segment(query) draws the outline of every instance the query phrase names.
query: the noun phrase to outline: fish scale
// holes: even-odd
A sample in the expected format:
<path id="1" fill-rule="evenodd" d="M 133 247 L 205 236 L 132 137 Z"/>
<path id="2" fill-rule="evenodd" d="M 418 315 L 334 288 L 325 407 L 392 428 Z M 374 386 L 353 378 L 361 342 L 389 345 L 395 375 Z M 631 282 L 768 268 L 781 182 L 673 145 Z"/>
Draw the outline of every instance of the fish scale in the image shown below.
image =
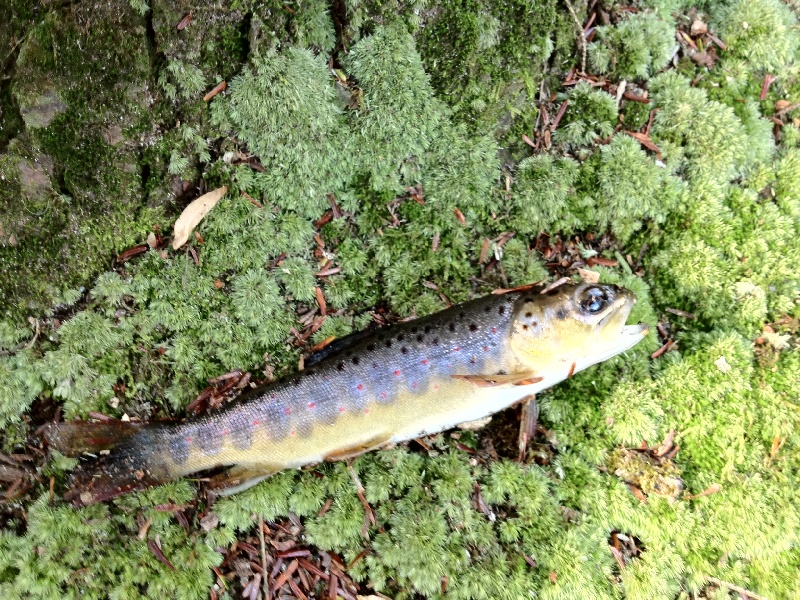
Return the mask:
<path id="1" fill-rule="evenodd" d="M 212 486 L 227 492 L 238 491 L 279 470 L 349 457 L 388 444 L 400 442 L 496 412 L 638 342 L 647 332 L 646 326 L 624 326 L 635 299 L 629 291 L 611 286 L 568 284 L 542 295 L 539 289 L 527 289 L 474 300 L 423 318 L 334 342 L 339 350 L 326 355 L 304 371 L 246 393 L 222 410 L 175 425 L 155 424 L 150 425 L 73 423 L 55 424 L 46 434 L 50 443 L 68 455 L 91 445 L 90 439 L 114 440 L 107 455 L 78 469 L 73 479 L 73 490 L 68 494 L 75 504 L 86 504 L 214 467 L 232 467 L 212 480 Z"/>

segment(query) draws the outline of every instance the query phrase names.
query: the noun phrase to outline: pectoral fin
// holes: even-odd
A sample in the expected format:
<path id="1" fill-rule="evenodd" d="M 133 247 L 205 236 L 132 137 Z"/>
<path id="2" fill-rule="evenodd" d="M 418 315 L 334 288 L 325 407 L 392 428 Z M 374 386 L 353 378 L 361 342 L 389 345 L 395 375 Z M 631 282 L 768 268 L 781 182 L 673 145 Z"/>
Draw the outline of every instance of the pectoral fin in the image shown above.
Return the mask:
<path id="1" fill-rule="evenodd" d="M 357 444 L 336 450 L 326 455 L 323 459 L 327 462 L 332 462 L 354 458 L 362 454 L 385 445 L 391 438 L 391 434 L 382 434 Z"/>
<path id="2" fill-rule="evenodd" d="M 461 379 L 479 387 L 489 387 L 509 384 L 516 385 L 527 385 L 540 382 L 545 378 L 537 375 L 531 371 L 518 373 L 482 375 L 450 375 L 455 379 Z"/>

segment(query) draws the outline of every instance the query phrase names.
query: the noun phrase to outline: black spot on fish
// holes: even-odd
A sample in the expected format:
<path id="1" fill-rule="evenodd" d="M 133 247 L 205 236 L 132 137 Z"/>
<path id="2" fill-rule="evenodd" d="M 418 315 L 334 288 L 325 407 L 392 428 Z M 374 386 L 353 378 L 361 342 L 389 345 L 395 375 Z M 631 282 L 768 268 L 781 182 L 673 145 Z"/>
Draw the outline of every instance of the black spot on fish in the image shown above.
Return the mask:
<path id="1" fill-rule="evenodd" d="M 375 349 L 375 345 L 373 344 L 369 344 L 366 346 L 366 350 L 370 352 L 374 351 Z"/>
<path id="2" fill-rule="evenodd" d="M 339 371 L 343 371 L 345 370 L 345 366 L 343 362 L 341 362 L 337 364 L 337 370 Z"/>
<path id="3" fill-rule="evenodd" d="M 461 311 L 459 314 L 459 319 L 464 319 L 466 315 L 465 316 L 465 312 Z"/>
<path id="4" fill-rule="evenodd" d="M 522 327 L 523 330 L 528 330 L 528 326 L 527 324 L 523 324 Z"/>
<path id="5" fill-rule="evenodd" d="M 431 332 L 432 328 L 430 325 L 426 325 L 424 328 L 424 333 L 427 334 Z"/>
<path id="6" fill-rule="evenodd" d="M 527 318 L 531 318 L 533 315 L 533 313 L 529 311 L 525 313 L 525 317 Z"/>
<path id="7" fill-rule="evenodd" d="M 559 320 L 563 320 L 566 319 L 567 315 L 566 311 L 563 309 L 559 309 L 556 314 L 556 316 Z"/>
<path id="8" fill-rule="evenodd" d="M 404 334 L 399 334 L 397 337 L 397 341 L 403 341 L 405 338 Z"/>
<path id="9" fill-rule="evenodd" d="M 352 362 L 354 365 L 358 365 L 360 361 L 360 360 L 359 356 L 355 356 L 352 358 Z"/>
<path id="10" fill-rule="evenodd" d="M 189 445 L 184 434 L 181 434 L 180 437 L 176 437 L 169 442 L 169 450 L 173 461 L 178 464 L 184 463 L 189 458 Z"/>
<path id="11" fill-rule="evenodd" d="M 418 334 L 416 337 L 416 339 L 418 343 L 422 343 L 424 341 L 424 337 L 422 334 Z"/>
<path id="12" fill-rule="evenodd" d="M 534 321 L 531 324 L 531 326 L 535 328 L 536 327 L 538 326 L 538 322 Z"/>
<path id="13" fill-rule="evenodd" d="M 435 338 L 432 340 L 432 344 L 434 345 L 438 345 L 439 343 L 439 338 Z"/>
<path id="14" fill-rule="evenodd" d="M 401 353 L 403 354 L 407 354 L 408 350 L 408 348 L 404 346 L 404 347 L 401 348 Z"/>
<path id="15" fill-rule="evenodd" d="M 385 344 L 387 348 L 391 348 L 392 344 L 392 340 L 387 340 Z"/>
<path id="16" fill-rule="evenodd" d="M 501 306 L 498 307 L 498 314 L 500 315 L 504 315 L 505 313 L 505 307 L 501 305 Z"/>
<path id="17" fill-rule="evenodd" d="M 471 332 L 475 332 L 478 328 L 476 324 L 472 323 L 469 326 L 469 328 Z"/>
<path id="18" fill-rule="evenodd" d="M 490 305 L 486 305 L 484 308 L 484 312 L 489 313 L 491 311 L 491 307 Z"/>
<path id="19" fill-rule="evenodd" d="M 455 324 L 451 322 L 448 326 L 448 328 L 450 332 L 454 332 L 455 330 Z"/>
<path id="20" fill-rule="evenodd" d="M 412 335 L 413 334 L 416 334 L 418 331 L 419 330 L 418 327 L 412 327 L 410 331 Z"/>

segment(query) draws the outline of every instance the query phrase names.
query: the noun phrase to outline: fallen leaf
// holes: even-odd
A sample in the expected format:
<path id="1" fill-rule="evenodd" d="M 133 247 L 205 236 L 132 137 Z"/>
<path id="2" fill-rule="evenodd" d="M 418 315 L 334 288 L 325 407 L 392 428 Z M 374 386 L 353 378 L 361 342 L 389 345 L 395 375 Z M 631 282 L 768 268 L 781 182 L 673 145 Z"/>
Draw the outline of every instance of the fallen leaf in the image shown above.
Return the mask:
<path id="1" fill-rule="evenodd" d="M 661 152 L 657 145 L 653 143 L 649 136 L 649 135 L 637 132 L 631 131 L 626 130 L 625 133 L 629 135 L 638 141 L 646 148 L 656 153 L 659 158 L 661 157 Z"/>
<path id="2" fill-rule="evenodd" d="M 173 249 L 178 249 L 187 242 L 190 234 L 193 230 L 224 195 L 227 191 L 227 187 L 224 186 L 203 195 L 191 202 L 184 210 L 176 222 L 175 221 L 174 232 Z"/>
<path id="3" fill-rule="evenodd" d="M 696 18 L 691 25 L 691 35 L 696 37 L 705 34 L 708 30 L 707 26 L 700 18 Z"/>
<path id="4" fill-rule="evenodd" d="M 577 268 L 578 273 L 585 282 L 590 283 L 599 283 L 600 279 L 600 273 L 586 269 Z"/>

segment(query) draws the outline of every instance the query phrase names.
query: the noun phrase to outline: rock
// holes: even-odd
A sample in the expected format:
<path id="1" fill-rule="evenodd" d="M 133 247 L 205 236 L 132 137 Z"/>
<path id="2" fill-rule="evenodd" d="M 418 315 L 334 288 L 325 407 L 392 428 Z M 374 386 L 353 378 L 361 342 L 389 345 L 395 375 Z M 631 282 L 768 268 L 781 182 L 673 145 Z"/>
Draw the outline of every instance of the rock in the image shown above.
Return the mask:
<path id="1" fill-rule="evenodd" d="M 17 165 L 19 172 L 19 182 L 25 194 L 31 197 L 38 197 L 52 188 L 49 175 L 52 171 L 53 167 L 53 163 L 49 156 L 40 155 L 32 162 L 28 160 L 22 159 L 18 161 Z"/>
<path id="2" fill-rule="evenodd" d="M 27 128 L 42 128 L 46 127 L 60 114 L 67 110 L 67 106 L 60 97 L 56 91 L 51 90 L 40 94 L 34 98 L 29 104 L 25 105 L 21 104 L 19 109 Z"/>

